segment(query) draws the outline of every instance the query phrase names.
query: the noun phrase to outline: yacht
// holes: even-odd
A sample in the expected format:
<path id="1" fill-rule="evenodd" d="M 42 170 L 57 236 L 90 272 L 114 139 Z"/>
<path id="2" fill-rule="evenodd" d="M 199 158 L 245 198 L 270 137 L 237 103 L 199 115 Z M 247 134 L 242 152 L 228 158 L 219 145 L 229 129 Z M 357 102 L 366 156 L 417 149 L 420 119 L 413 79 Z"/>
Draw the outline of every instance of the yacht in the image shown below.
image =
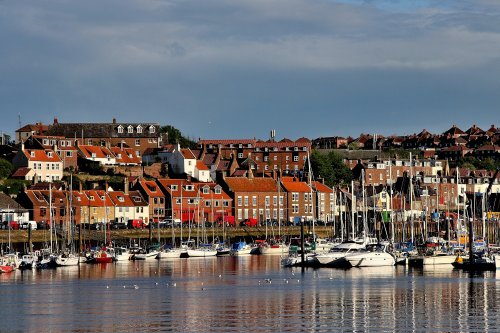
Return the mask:
<path id="1" fill-rule="evenodd" d="M 386 251 L 386 245 L 378 244 L 373 244 L 371 245 L 367 245 L 366 249 L 362 249 L 356 252 L 351 253 L 345 256 L 345 260 L 348 261 L 351 266 L 356 267 L 368 267 L 391 266 L 395 266 L 395 258 L 391 254 Z"/>

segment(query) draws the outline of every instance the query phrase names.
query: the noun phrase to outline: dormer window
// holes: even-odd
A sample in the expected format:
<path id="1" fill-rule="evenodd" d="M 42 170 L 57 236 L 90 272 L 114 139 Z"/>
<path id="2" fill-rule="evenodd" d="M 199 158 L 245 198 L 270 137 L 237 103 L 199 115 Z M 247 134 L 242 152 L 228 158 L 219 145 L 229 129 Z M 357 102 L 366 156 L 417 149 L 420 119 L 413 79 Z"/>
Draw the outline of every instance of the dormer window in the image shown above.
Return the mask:
<path id="1" fill-rule="evenodd" d="M 143 129 L 141 125 L 138 125 L 136 129 L 137 133 L 142 133 Z"/>
<path id="2" fill-rule="evenodd" d="M 298 151 L 298 147 L 294 147 L 294 151 Z"/>
<path id="3" fill-rule="evenodd" d="M 302 151 L 303 149 L 303 151 L 307 151 L 307 147 L 303 147 Z"/>
<path id="4" fill-rule="evenodd" d="M 48 152 L 47 155 L 47 156 L 51 158 L 52 156 L 52 152 Z"/>
<path id="5" fill-rule="evenodd" d="M 273 151 L 278 151 L 278 149 L 279 148 L 275 147 L 274 146 Z"/>
<path id="6" fill-rule="evenodd" d="M 118 199 L 120 202 L 124 202 L 124 197 L 120 196 L 119 195 Z"/>
<path id="7" fill-rule="evenodd" d="M 94 196 L 92 194 L 90 197 L 90 200 L 94 200 Z"/>
<path id="8" fill-rule="evenodd" d="M 124 129 L 122 125 L 119 125 L 117 129 L 118 133 L 123 133 L 123 129 Z"/>
<path id="9" fill-rule="evenodd" d="M 214 192 L 215 190 L 215 194 L 221 194 L 221 188 L 218 186 L 216 186 Z"/>
<path id="10" fill-rule="evenodd" d="M 149 132 L 150 134 L 155 133 L 155 126 L 151 125 L 150 127 L 149 125 Z"/>
<path id="11" fill-rule="evenodd" d="M 121 154 L 118 154 L 117 156 L 120 160 L 121 158 Z"/>
<path id="12" fill-rule="evenodd" d="M 31 157 L 35 157 L 35 152 L 33 151 L 31 151 L 30 154 Z"/>
<path id="13" fill-rule="evenodd" d="M 128 133 L 133 133 L 133 126 L 129 125 L 127 128 Z"/>
<path id="14" fill-rule="evenodd" d="M 186 185 L 186 191 L 193 191 L 193 185 Z"/>
<path id="15" fill-rule="evenodd" d="M 96 153 L 92 153 L 91 156 L 92 158 L 96 158 Z"/>
<path id="16" fill-rule="evenodd" d="M 171 190 L 173 191 L 177 191 L 178 188 L 177 185 L 171 185 Z"/>
<path id="17" fill-rule="evenodd" d="M 141 198 L 137 196 L 133 196 L 134 203 L 135 202 L 141 202 Z"/>
<path id="18" fill-rule="evenodd" d="M 209 188 L 208 187 L 204 187 L 203 190 L 203 194 L 209 194 Z"/>
<path id="19" fill-rule="evenodd" d="M 49 140 L 47 139 L 43 139 L 43 145 L 49 145 Z"/>

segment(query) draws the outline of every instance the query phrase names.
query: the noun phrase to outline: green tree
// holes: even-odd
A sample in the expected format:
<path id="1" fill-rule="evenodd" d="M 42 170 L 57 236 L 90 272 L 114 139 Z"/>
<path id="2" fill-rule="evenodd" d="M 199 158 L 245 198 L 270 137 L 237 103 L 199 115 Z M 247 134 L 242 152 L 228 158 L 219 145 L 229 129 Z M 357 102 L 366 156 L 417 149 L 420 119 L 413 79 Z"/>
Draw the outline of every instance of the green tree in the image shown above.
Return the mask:
<path id="1" fill-rule="evenodd" d="M 313 172 L 314 176 L 320 176 L 325 179 L 325 184 L 331 187 L 332 186 L 344 184 L 348 184 L 352 179 L 352 171 L 344 164 L 341 156 L 335 152 L 330 152 L 327 154 L 322 154 L 315 150 L 311 154 L 311 165 Z"/>
<path id="2" fill-rule="evenodd" d="M 22 191 L 24 186 L 28 187 L 30 185 L 30 181 L 15 179 L 7 179 L 3 181 L 2 185 L 0 185 L 0 191 L 2 191 L 7 194 L 11 195 L 12 194 L 16 195 L 20 193 Z"/>
<path id="3" fill-rule="evenodd" d="M 2 158 L 0 158 L 0 179 L 5 179 L 9 177 L 14 169 L 13 165 L 8 161 Z"/>
<path id="4" fill-rule="evenodd" d="M 181 145 L 181 147 L 192 148 L 196 147 L 196 142 L 187 138 L 182 135 L 181 131 L 174 127 L 170 125 L 167 125 L 160 128 L 160 132 L 164 134 L 166 136 L 165 140 L 167 144 L 177 144 L 177 143 Z"/>

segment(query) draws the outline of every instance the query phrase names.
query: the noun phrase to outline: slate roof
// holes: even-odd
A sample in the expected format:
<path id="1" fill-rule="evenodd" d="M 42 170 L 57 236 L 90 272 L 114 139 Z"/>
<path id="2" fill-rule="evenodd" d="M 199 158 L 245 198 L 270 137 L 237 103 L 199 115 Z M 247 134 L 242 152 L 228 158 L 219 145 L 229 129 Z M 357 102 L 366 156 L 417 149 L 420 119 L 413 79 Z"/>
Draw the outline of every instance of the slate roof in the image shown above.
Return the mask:
<path id="1" fill-rule="evenodd" d="M 47 135 L 51 135 L 69 137 L 75 137 L 75 133 L 78 138 L 84 137 L 85 138 L 154 138 L 160 136 L 160 125 L 157 123 L 55 123 L 47 130 Z M 127 127 L 131 125 L 134 129 L 133 133 L 128 133 Z M 140 124 L 142 128 L 142 133 L 137 133 L 137 128 Z M 119 125 L 123 127 L 123 133 L 119 133 L 118 130 Z M 154 126 L 155 130 L 152 134 L 149 129 L 150 126 Z"/>

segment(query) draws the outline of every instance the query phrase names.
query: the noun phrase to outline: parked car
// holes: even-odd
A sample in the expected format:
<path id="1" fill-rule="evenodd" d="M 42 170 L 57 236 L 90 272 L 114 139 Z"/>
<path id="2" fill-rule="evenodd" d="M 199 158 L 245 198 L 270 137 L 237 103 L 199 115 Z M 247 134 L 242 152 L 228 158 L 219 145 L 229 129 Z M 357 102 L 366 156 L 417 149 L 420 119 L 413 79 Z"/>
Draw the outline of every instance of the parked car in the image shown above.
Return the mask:
<path id="1" fill-rule="evenodd" d="M 10 223 L 6 221 L 5 220 L 2 224 L 2 229 L 9 229 L 9 223 L 10 225 L 10 229 L 13 230 L 18 230 L 20 227 L 19 223 L 16 221 L 10 221 Z"/>
<path id="2" fill-rule="evenodd" d="M 125 222 L 115 221 L 111 223 L 110 227 L 113 229 L 127 229 L 127 223 Z"/>
<path id="3" fill-rule="evenodd" d="M 31 226 L 31 230 L 36 230 L 37 228 L 37 222 L 35 221 L 29 221 L 25 222 L 22 222 L 20 226 L 22 230 L 23 229 L 29 229 Z"/>
<path id="4" fill-rule="evenodd" d="M 143 220 L 137 219 L 133 219 L 135 220 L 128 220 L 128 228 L 141 229 L 147 227 L 147 223 L 146 225 Z"/>
<path id="5" fill-rule="evenodd" d="M 241 222 L 240 221 L 240 226 L 244 227 L 245 226 L 250 226 L 248 227 L 257 226 L 258 224 L 258 220 L 254 218 L 249 218 L 247 219 L 246 219 Z"/>

